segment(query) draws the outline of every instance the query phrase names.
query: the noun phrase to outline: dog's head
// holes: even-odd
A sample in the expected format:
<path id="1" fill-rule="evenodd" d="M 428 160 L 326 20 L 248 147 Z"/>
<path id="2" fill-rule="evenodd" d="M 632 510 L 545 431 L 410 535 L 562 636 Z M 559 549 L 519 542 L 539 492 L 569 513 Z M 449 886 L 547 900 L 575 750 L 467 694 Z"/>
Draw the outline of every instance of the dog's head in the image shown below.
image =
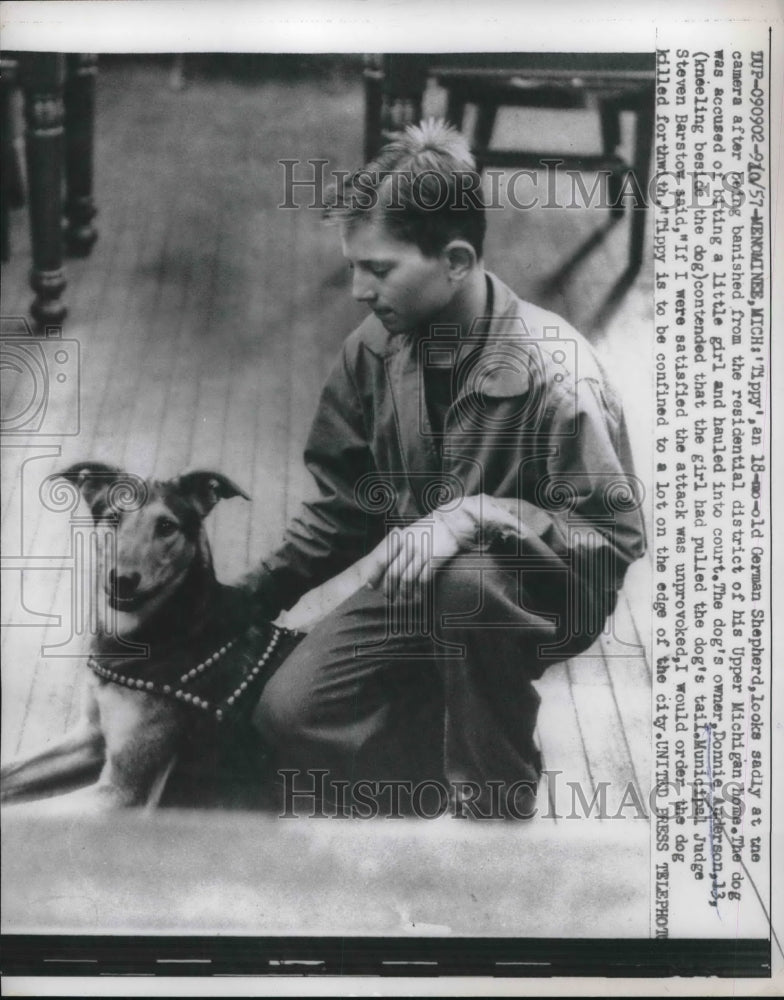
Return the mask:
<path id="1" fill-rule="evenodd" d="M 106 553 L 103 546 L 98 547 L 102 554 L 101 577 L 110 607 L 140 620 L 145 619 L 173 596 L 191 571 L 197 566 L 212 574 L 212 562 L 203 522 L 219 500 L 239 496 L 250 499 L 244 491 L 224 475 L 209 471 L 193 471 L 168 481 L 144 480 L 111 466 L 93 462 L 77 463 L 55 476 L 76 484 L 96 521 L 113 525 L 116 542 L 113 553 Z"/>

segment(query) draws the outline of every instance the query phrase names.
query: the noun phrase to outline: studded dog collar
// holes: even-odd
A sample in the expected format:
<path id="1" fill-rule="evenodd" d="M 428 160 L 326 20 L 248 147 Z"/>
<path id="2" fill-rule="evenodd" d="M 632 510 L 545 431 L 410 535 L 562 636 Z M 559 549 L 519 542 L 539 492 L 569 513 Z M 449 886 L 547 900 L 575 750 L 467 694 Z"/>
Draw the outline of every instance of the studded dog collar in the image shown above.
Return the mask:
<path id="1" fill-rule="evenodd" d="M 145 659 L 124 657 L 101 662 L 107 658 L 90 655 L 88 664 L 93 673 L 104 681 L 128 688 L 168 698 L 214 718 L 219 723 L 238 713 L 249 699 L 251 693 L 259 690 L 304 635 L 269 623 L 266 627 L 251 626 L 244 633 L 229 640 L 188 670 L 183 671 L 181 662 L 159 663 Z"/>

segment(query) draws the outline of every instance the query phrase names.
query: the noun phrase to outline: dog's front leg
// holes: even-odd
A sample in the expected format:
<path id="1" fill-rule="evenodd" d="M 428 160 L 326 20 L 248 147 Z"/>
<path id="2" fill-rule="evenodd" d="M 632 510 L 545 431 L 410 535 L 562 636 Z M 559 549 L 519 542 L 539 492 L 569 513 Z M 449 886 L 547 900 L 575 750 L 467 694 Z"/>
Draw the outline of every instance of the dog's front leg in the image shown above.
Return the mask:
<path id="1" fill-rule="evenodd" d="M 102 687 L 98 695 L 102 730 L 106 741 L 105 764 L 94 790 L 99 801 L 116 806 L 134 806 L 157 805 L 179 749 L 188 720 L 186 710 L 162 697 L 110 684 Z"/>
<path id="2" fill-rule="evenodd" d="M 0 798 L 5 802 L 26 798 L 33 795 L 70 788 L 77 782 L 87 783 L 94 780 L 100 772 L 105 760 L 104 739 L 101 730 L 97 704 L 92 689 L 88 688 L 86 701 L 80 721 L 58 741 L 34 754 L 16 761 L 9 762 L 0 769 Z"/>

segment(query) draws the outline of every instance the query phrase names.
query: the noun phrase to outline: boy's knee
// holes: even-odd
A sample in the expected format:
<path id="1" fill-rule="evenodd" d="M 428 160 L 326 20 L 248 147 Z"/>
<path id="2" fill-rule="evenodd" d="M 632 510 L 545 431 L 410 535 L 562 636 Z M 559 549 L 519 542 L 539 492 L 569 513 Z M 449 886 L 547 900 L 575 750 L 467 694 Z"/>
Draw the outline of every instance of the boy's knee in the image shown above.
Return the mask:
<path id="1" fill-rule="evenodd" d="M 252 715 L 253 724 L 263 737 L 272 742 L 277 742 L 282 738 L 289 739 L 294 738 L 306 728 L 313 713 L 312 699 L 307 691 L 295 684 L 283 672 L 272 677 L 265 687 Z"/>
<path id="2" fill-rule="evenodd" d="M 482 576 L 484 571 L 480 569 L 476 556 L 458 556 L 443 567 L 439 567 L 434 574 L 433 579 L 436 603 L 442 605 L 447 609 L 459 608 L 476 603 L 481 594 Z"/>
<path id="3" fill-rule="evenodd" d="M 508 621 L 512 625 L 524 612 L 519 603 L 519 588 L 516 574 L 500 567 L 493 556 L 471 553 L 456 558 L 434 573 L 434 604 L 437 616 L 465 616 L 478 621 L 484 618 L 494 622 Z"/>

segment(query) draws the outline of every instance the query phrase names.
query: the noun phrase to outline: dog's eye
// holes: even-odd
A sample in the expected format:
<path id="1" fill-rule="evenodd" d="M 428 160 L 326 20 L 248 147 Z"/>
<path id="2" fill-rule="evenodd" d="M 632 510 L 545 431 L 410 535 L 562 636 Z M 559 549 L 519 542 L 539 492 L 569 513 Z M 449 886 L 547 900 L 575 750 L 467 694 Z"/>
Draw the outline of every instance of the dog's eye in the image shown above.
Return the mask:
<path id="1" fill-rule="evenodd" d="M 170 537 L 178 531 L 179 525 L 174 521 L 168 518 L 161 518 L 157 520 L 156 529 L 157 534 L 162 537 Z"/>

